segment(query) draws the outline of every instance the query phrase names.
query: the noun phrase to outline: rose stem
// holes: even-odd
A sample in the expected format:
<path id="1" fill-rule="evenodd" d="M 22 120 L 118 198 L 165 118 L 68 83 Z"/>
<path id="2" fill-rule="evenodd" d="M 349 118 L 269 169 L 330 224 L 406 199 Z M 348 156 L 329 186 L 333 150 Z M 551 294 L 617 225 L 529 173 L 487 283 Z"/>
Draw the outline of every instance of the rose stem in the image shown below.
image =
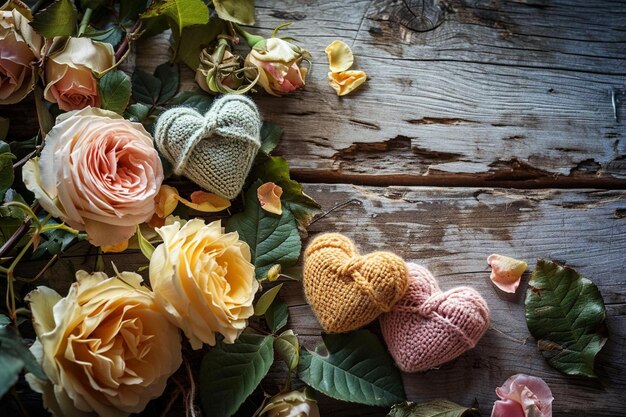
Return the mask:
<path id="1" fill-rule="evenodd" d="M 83 15 L 80 25 L 78 33 L 78 37 L 82 36 L 85 33 L 93 12 L 93 9 L 89 8 L 86 8 Z"/>
<path id="2" fill-rule="evenodd" d="M 127 33 L 126 36 L 120 45 L 118 49 L 115 54 L 115 59 L 116 63 L 123 57 L 127 50 L 129 46 L 129 39 L 132 34 L 138 29 L 141 24 L 141 20 L 137 20 L 135 23 Z"/>

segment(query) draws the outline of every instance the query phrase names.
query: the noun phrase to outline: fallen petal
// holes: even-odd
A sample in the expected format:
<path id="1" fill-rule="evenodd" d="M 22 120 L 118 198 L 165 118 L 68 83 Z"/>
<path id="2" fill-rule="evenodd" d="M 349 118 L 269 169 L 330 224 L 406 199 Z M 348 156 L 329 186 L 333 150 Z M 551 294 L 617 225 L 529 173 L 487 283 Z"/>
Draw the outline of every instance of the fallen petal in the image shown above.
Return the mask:
<path id="1" fill-rule="evenodd" d="M 175 209 L 178 203 L 178 199 L 179 195 L 177 190 L 173 187 L 166 185 L 162 185 L 156 197 L 156 202 L 155 211 L 156 215 L 160 218 L 164 218 L 171 214 Z"/>
<path id="2" fill-rule="evenodd" d="M 349 46 L 345 43 L 339 40 L 336 40 L 327 46 L 325 50 L 328 57 L 330 72 L 339 72 L 348 70 L 353 64 L 354 59 L 353 54 Z"/>
<path id="3" fill-rule="evenodd" d="M 113 245 L 103 246 L 101 248 L 103 253 L 117 253 L 122 252 L 128 249 L 129 244 L 129 240 L 125 240 Z"/>
<path id="4" fill-rule="evenodd" d="M 280 198 L 283 192 L 282 188 L 272 182 L 267 182 L 258 187 L 257 191 L 257 195 L 262 208 L 266 211 L 274 214 L 281 215 L 282 213 L 282 209 L 281 202 Z"/>
<path id="5" fill-rule="evenodd" d="M 338 96 L 343 96 L 349 94 L 366 81 L 366 75 L 364 71 L 356 70 L 348 70 L 350 71 L 334 72 L 329 72 L 328 74 L 329 84 L 336 92 Z"/>
<path id="6" fill-rule="evenodd" d="M 502 255 L 493 254 L 488 257 L 487 261 L 492 269 L 490 278 L 495 285 L 504 292 L 511 293 L 515 293 L 519 285 L 522 275 L 526 270 L 528 266 L 526 262 Z"/>
<path id="7" fill-rule="evenodd" d="M 221 197 L 215 194 L 202 191 L 195 191 L 190 195 L 191 202 L 181 197 L 178 198 L 180 202 L 195 210 L 203 212 L 218 212 L 230 207 L 231 204 L 229 200 Z"/>

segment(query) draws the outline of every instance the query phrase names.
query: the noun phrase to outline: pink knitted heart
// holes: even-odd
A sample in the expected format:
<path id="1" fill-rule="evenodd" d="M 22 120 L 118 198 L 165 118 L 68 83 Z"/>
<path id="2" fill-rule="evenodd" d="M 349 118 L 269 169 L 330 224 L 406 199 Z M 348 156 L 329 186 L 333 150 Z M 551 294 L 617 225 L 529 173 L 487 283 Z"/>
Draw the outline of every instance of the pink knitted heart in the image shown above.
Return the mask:
<path id="1" fill-rule="evenodd" d="M 466 351 L 473 348 L 488 328 L 490 322 L 488 305 L 476 290 L 466 287 L 457 287 L 445 292 L 441 291 L 433 275 L 425 268 L 417 264 L 407 263 L 409 274 L 409 287 L 404 296 L 390 312 L 381 316 L 380 321 L 383 335 L 389 350 L 399 368 L 405 372 L 417 372 L 434 368 L 459 356 Z"/>

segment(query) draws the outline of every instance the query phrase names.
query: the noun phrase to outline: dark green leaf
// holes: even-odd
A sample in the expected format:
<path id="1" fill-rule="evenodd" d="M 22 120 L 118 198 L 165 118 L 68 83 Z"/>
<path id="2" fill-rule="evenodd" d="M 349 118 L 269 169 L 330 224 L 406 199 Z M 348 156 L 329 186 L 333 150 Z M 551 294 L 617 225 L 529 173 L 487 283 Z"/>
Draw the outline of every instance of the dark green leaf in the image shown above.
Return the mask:
<path id="1" fill-rule="evenodd" d="M 292 330 L 287 330 L 281 334 L 281 335 L 274 339 L 274 350 L 287 365 L 290 371 L 297 367 L 299 362 L 300 348 L 299 342 L 297 337 Z"/>
<path id="2" fill-rule="evenodd" d="M 261 146 L 260 150 L 266 154 L 270 154 L 272 150 L 274 150 L 278 144 L 281 138 L 283 131 L 279 126 L 271 122 L 264 121 L 261 130 Z"/>
<path id="3" fill-rule="evenodd" d="M 35 15 L 31 24 L 35 31 L 44 37 L 52 39 L 56 36 L 67 36 L 72 35 L 76 27 L 77 21 L 77 12 L 71 0 L 56 0 L 55 2 Z"/>
<path id="4" fill-rule="evenodd" d="M 150 6 L 142 15 L 142 19 L 146 19 L 158 17 L 164 15 L 170 20 L 172 29 L 180 34 L 185 27 L 193 25 L 199 25 L 206 24 L 209 19 L 209 13 L 207 5 L 201 0 L 156 0 Z"/>
<path id="5" fill-rule="evenodd" d="M 264 182 L 273 182 L 281 187 L 283 191 L 281 198 L 282 203 L 290 209 L 297 221 L 300 229 L 304 232 L 314 217 L 320 210 L 319 204 L 303 192 L 302 185 L 295 181 L 290 179 L 289 166 L 286 160 L 281 157 L 268 156 L 262 153 L 259 153 L 253 170 L 250 176 L 252 178 L 259 178 Z"/>
<path id="6" fill-rule="evenodd" d="M 281 299 L 277 297 L 274 301 L 269 307 L 265 313 L 264 317 L 271 332 L 275 333 L 287 325 L 288 319 L 288 307 Z"/>
<path id="7" fill-rule="evenodd" d="M 185 63 L 190 68 L 195 71 L 198 67 L 200 63 L 199 56 L 201 51 L 217 38 L 224 28 L 224 21 L 220 19 L 211 18 L 207 24 L 189 26 L 183 29 L 182 34 L 175 32 L 173 34 L 175 45 L 173 50 L 177 51 L 176 59 Z"/>
<path id="8" fill-rule="evenodd" d="M 84 35 L 96 41 L 108 43 L 114 47 L 118 45 L 121 41 L 124 34 L 124 30 L 119 26 L 115 24 L 112 24 L 107 27 L 101 30 L 96 30 L 91 27 L 87 29 Z"/>
<path id="9" fill-rule="evenodd" d="M 254 13 L 255 15 L 254 0 L 213 0 L 213 3 L 218 16 L 222 19 L 245 25 L 251 25 L 255 23 Z"/>
<path id="10" fill-rule="evenodd" d="M 132 75 L 132 97 L 137 101 L 154 107 L 158 102 L 162 84 L 160 79 L 142 70 L 136 69 Z"/>
<path id="11" fill-rule="evenodd" d="M 148 2 L 147 0 L 121 0 L 120 3 L 119 19 L 122 24 L 131 24 L 139 18 L 139 14 L 145 11 L 147 6 Z"/>
<path id="12" fill-rule="evenodd" d="M 150 106 L 142 103 L 135 103 L 127 107 L 124 117 L 132 121 L 140 122 L 144 120 L 148 115 L 150 110 Z"/>
<path id="13" fill-rule="evenodd" d="M 98 82 L 98 86 L 100 94 L 102 108 L 104 109 L 113 111 L 122 115 L 131 97 L 131 83 L 129 77 L 123 72 L 118 70 L 114 70 L 106 73 Z"/>
<path id="14" fill-rule="evenodd" d="M 283 284 L 280 284 L 275 286 L 268 290 L 263 293 L 256 303 L 254 307 L 254 311 L 255 315 L 260 316 L 264 315 L 267 310 L 270 306 L 276 297 L 281 288 L 282 288 Z"/>
<path id="15" fill-rule="evenodd" d="M 299 257 L 301 249 L 301 242 L 296 222 L 294 217 L 289 209 L 284 207 L 280 216 L 266 212 L 261 207 L 257 195 L 257 188 L 262 184 L 258 181 L 248 189 L 245 195 L 245 207 L 243 212 L 236 214 L 229 219 L 226 225 L 227 232 L 238 231 L 241 240 L 249 244 L 252 254 L 252 261 L 255 266 L 257 280 L 264 278 L 271 267 L 278 263 L 284 268 L 295 264 Z"/>
<path id="16" fill-rule="evenodd" d="M 596 355 L 607 341 L 606 310 L 601 294 L 595 284 L 578 274 L 574 269 L 547 260 L 539 259 L 528 286 L 525 304 L 527 324 L 530 332 L 537 341 L 539 349 L 550 365 L 566 374 L 595 378 L 594 363 Z"/>
<path id="17" fill-rule="evenodd" d="M 446 400 L 436 400 L 419 404 L 410 402 L 406 402 L 394 405 L 386 417 L 480 417 L 480 411 L 476 408 L 467 408 Z"/>
<path id="18" fill-rule="evenodd" d="M 0 397 L 2 397 L 17 381 L 20 372 L 25 368 L 28 372 L 32 373 L 38 378 L 46 380 L 47 378 L 36 359 L 24 343 L 19 335 L 8 325 L 0 325 Z"/>
<path id="19" fill-rule="evenodd" d="M 174 97 L 168 104 L 182 106 L 191 108 L 197 111 L 202 114 L 206 113 L 212 105 L 213 101 L 213 97 L 206 94 L 206 93 L 195 91 L 183 91 Z"/>
<path id="20" fill-rule="evenodd" d="M 16 156 L 9 152 L 5 152 L 0 154 L 0 198 L 4 198 L 4 194 L 9 187 L 13 184 L 14 178 L 13 162 Z M 6 147 L 8 148 L 8 144 Z"/>
<path id="21" fill-rule="evenodd" d="M 53 229 L 41 233 L 41 241 L 32 255 L 32 259 L 37 259 L 46 254 L 52 255 L 56 255 L 61 253 L 69 247 L 69 245 L 75 241 L 86 238 L 84 234 L 77 235 L 62 229 Z M 47 226 L 60 224 L 53 220 L 49 220 L 46 224 Z M 44 220 L 42 216 L 40 220 Z"/>
<path id="22" fill-rule="evenodd" d="M 174 64 L 164 63 L 157 67 L 154 74 L 161 82 L 161 87 L 158 102 L 159 105 L 164 103 L 176 95 L 179 87 L 179 72 L 178 65 Z"/>
<path id="23" fill-rule="evenodd" d="M 366 330 L 359 330 L 344 334 L 323 334 L 324 343 L 318 346 L 315 352 L 308 351 L 302 351 L 298 371 L 299 378 L 308 385 L 324 394 L 336 399 L 376 406 L 390 406 L 406 399 L 400 374 L 392 359 L 375 335 Z"/>
<path id="24" fill-rule="evenodd" d="M 234 344 L 226 344 L 222 341 L 208 351 L 203 358 L 200 374 L 200 390 L 201 402 L 205 415 L 213 417 L 228 417 L 233 415 L 266 375 L 274 360 L 273 343 L 273 337 L 250 334 L 242 334 Z"/>

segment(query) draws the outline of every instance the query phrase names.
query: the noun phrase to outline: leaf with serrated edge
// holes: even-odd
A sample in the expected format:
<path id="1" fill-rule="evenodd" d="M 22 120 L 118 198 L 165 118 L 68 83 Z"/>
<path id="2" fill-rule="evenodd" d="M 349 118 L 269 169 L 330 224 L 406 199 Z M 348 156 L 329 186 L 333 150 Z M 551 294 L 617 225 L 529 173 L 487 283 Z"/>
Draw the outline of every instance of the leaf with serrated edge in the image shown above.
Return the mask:
<path id="1" fill-rule="evenodd" d="M 300 348 L 299 342 L 297 337 L 292 330 L 287 330 L 275 339 L 274 340 L 274 347 L 275 351 L 286 364 L 290 371 L 296 368 L 299 362 Z"/>
<path id="2" fill-rule="evenodd" d="M 301 241 L 295 218 L 289 209 L 284 208 L 280 216 L 266 212 L 261 207 L 257 195 L 257 189 L 262 183 L 257 180 L 248 190 L 245 195 L 245 206 L 244 211 L 231 217 L 226 224 L 226 230 L 230 232 L 234 231 L 238 232 L 240 239 L 249 244 L 252 254 L 252 262 L 255 266 L 256 275 L 257 279 L 264 278 L 271 267 L 276 264 L 286 267 L 294 265 L 298 260 L 301 250 Z"/>
<path id="3" fill-rule="evenodd" d="M 274 358 L 273 343 L 273 337 L 250 334 L 242 334 L 234 344 L 226 344 L 222 341 L 218 342 L 216 346 L 208 350 L 202 361 L 200 375 L 200 392 L 201 402 L 205 415 L 213 417 L 228 417 L 234 414 L 249 395 L 253 392 L 269 370 Z"/>
<path id="4" fill-rule="evenodd" d="M 282 128 L 272 122 L 264 121 L 260 132 L 261 140 L 261 146 L 260 151 L 269 154 L 275 149 L 279 142 L 282 136 L 283 132 Z"/>
<path id="5" fill-rule="evenodd" d="M 209 11 L 207 5 L 201 0 L 159 0 L 153 2 L 146 12 L 141 15 L 142 19 L 146 19 L 166 15 L 172 23 L 172 29 L 176 31 L 180 34 L 185 27 L 193 25 L 199 25 L 206 24 L 209 19 Z"/>
<path id="6" fill-rule="evenodd" d="M 76 27 L 77 19 L 77 12 L 71 0 L 58 0 L 35 15 L 31 24 L 37 33 L 47 38 L 51 39 L 57 36 L 67 36 L 72 35 Z"/>
<path id="7" fill-rule="evenodd" d="M 343 334 L 323 334 L 324 343 L 313 352 L 309 351 L 302 351 L 298 371 L 298 377 L 308 385 L 330 397 L 341 400 L 375 406 L 389 406 L 405 400 L 405 396 L 402 380 L 399 371 L 391 358 L 376 336 L 367 330 L 360 330 L 349 333 Z"/>
<path id="8" fill-rule="evenodd" d="M 270 306 L 266 311 L 264 316 L 268 326 L 273 334 L 278 331 L 286 325 L 288 320 L 288 308 L 286 304 L 279 298 L 275 298 L 274 302 Z"/>
<path id="9" fill-rule="evenodd" d="M 263 316 L 272 303 L 280 290 L 284 284 L 280 284 L 275 286 L 263 293 L 258 300 L 254 307 L 254 314 L 258 316 Z"/>
<path id="10" fill-rule="evenodd" d="M 595 284 L 578 274 L 574 269 L 547 260 L 539 259 L 528 286 L 525 303 L 526 319 L 529 331 L 537 341 L 540 350 L 549 364 L 565 374 L 595 378 L 594 365 L 595 357 L 607 340 L 606 319 L 606 309 L 601 295 Z"/>
<path id="11" fill-rule="evenodd" d="M 156 105 L 158 101 L 162 85 L 161 81 L 156 77 L 141 70 L 137 69 L 132 73 L 132 97 L 137 101 L 149 105 Z"/>
<path id="12" fill-rule="evenodd" d="M 158 101 L 161 105 L 175 96 L 179 87 L 179 72 L 178 65 L 172 64 L 166 62 L 158 66 L 155 70 L 154 74 L 161 82 L 161 87 Z"/>
<path id="13" fill-rule="evenodd" d="M 254 0 L 213 0 L 214 7 L 219 17 L 224 20 L 246 25 L 251 25 L 255 23 L 254 12 L 255 14 Z"/>
<path id="14" fill-rule="evenodd" d="M 450 401 L 444 400 L 435 400 L 420 404 L 408 402 L 394 405 L 386 417 L 480 417 L 479 409 L 464 407 Z"/>
<path id="15" fill-rule="evenodd" d="M 104 109 L 113 111 L 119 114 L 123 113 L 131 97 L 131 85 L 129 77 L 124 72 L 117 70 L 106 72 L 106 74 L 98 81 L 98 86 L 101 102 L 101 107 Z"/>

